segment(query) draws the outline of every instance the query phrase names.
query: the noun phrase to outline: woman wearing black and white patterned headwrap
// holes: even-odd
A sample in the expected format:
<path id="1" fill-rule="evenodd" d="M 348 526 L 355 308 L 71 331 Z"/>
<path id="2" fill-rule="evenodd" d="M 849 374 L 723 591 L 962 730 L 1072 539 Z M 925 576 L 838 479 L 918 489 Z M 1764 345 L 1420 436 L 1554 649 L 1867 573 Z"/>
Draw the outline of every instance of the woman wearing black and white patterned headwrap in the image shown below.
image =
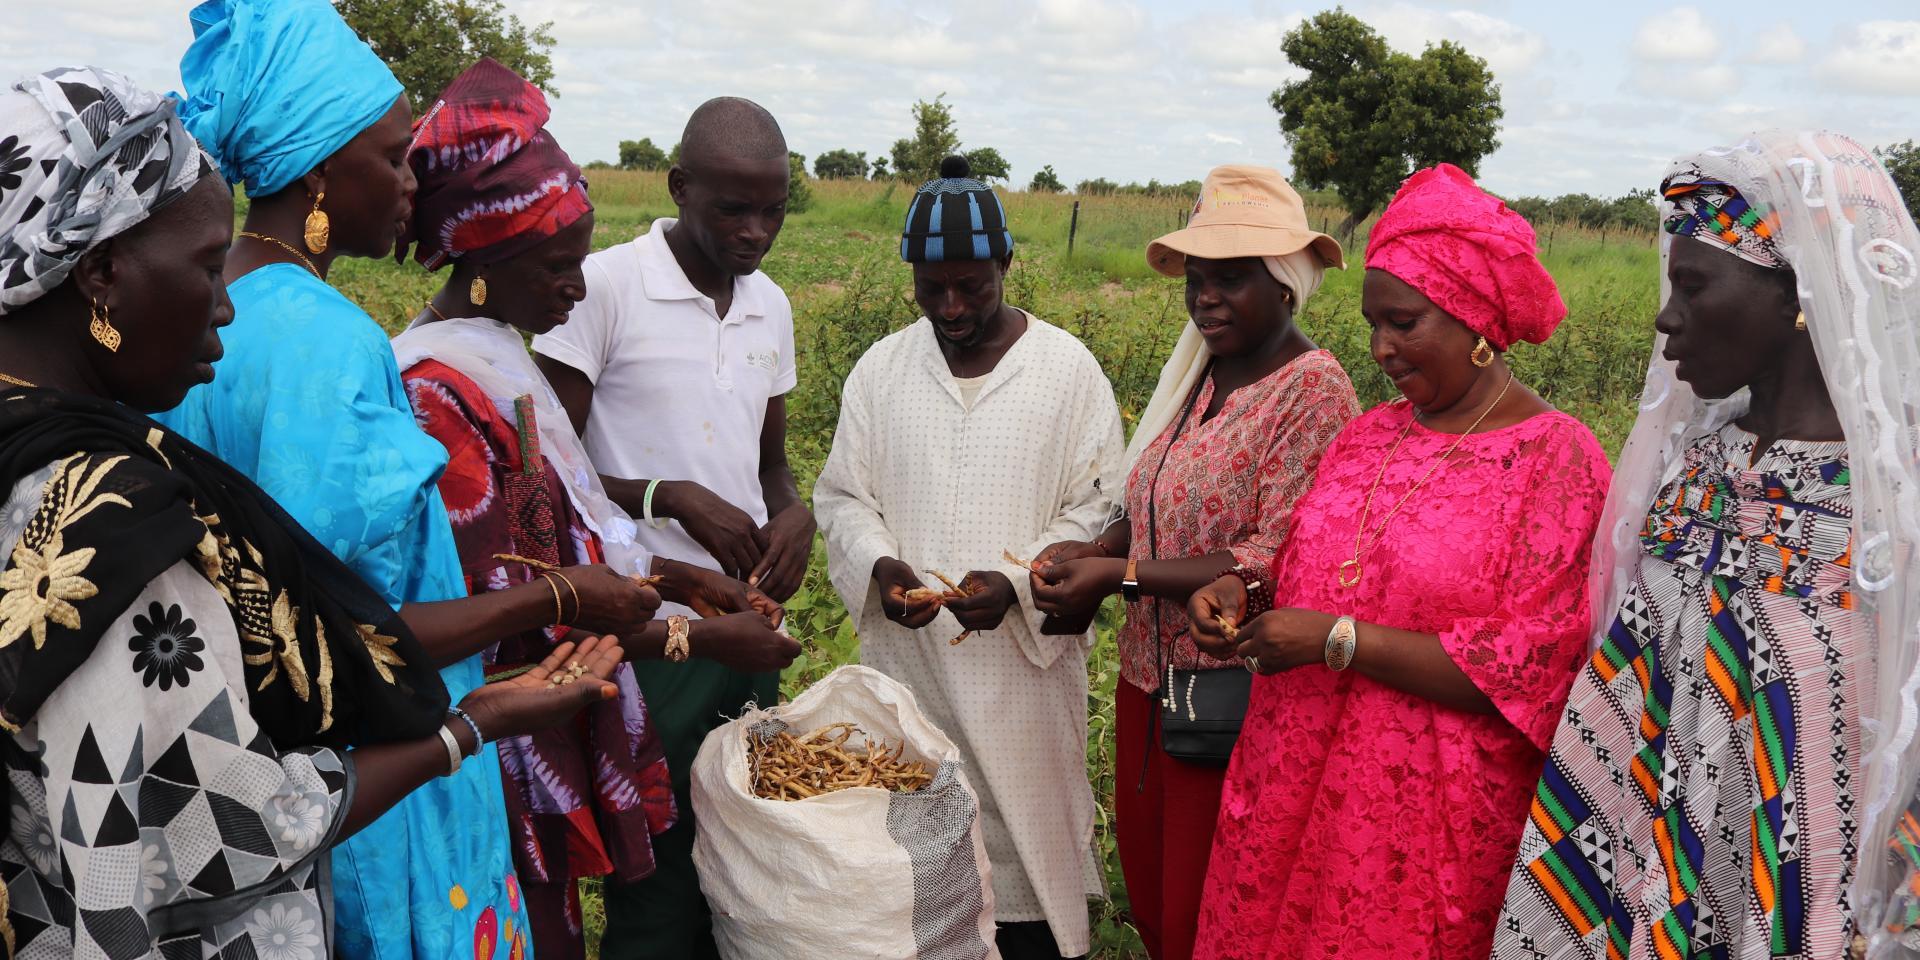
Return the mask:
<path id="1" fill-rule="evenodd" d="M 616 691 L 603 682 L 622 656 L 616 643 L 565 645 L 528 675 L 474 690 L 455 711 L 425 651 L 385 602 L 239 473 L 139 414 L 175 405 L 193 382 L 209 380 L 231 310 L 221 270 L 234 225 L 231 195 L 165 100 L 108 71 L 71 67 L 0 88 L 0 591 L 0 762 L 7 775 L 0 813 L 0 957 L 252 955 L 292 960 L 333 955 L 324 854 L 413 789 L 475 755 L 484 739 L 543 730 Z M 592 680 L 558 687 L 543 680 L 571 654 Z"/>

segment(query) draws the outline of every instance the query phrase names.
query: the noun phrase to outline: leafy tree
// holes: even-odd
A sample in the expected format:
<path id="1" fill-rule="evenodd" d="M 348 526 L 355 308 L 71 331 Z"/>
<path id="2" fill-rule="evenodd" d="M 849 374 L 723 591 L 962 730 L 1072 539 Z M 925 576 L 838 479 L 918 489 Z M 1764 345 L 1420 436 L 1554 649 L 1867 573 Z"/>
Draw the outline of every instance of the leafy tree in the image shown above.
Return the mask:
<path id="1" fill-rule="evenodd" d="M 1281 49 L 1289 61 L 1309 74 L 1273 92 L 1269 103 L 1279 113 L 1281 129 L 1292 146 L 1292 166 L 1298 181 L 1311 188 L 1336 188 L 1348 215 L 1341 231 L 1350 235 L 1353 228 L 1388 200 L 1414 169 L 1449 161 L 1475 175 L 1480 159 L 1497 147 L 1498 124 L 1503 116 L 1499 89 L 1484 61 L 1448 40 L 1428 47 L 1417 57 L 1391 50 L 1383 38 L 1362 21 L 1338 8 L 1318 14 L 1284 36 Z"/>
<path id="2" fill-rule="evenodd" d="M 940 162 L 959 151 L 960 139 L 955 129 L 950 107 L 944 103 L 944 92 L 931 101 L 917 101 L 911 110 L 916 124 L 913 138 L 896 140 L 890 151 L 893 171 L 899 178 L 910 181 L 925 181 L 937 177 Z"/>
<path id="3" fill-rule="evenodd" d="M 1585 194 L 1567 194 L 1556 198 L 1520 197 L 1507 202 L 1509 207 L 1537 225 L 1553 222 L 1575 224 L 1588 229 L 1607 231 L 1629 230 L 1645 233 L 1655 229 L 1654 217 L 1656 192 L 1649 188 L 1640 188 L 1614 198 L 1595 197 Z"/>
<path id="4" fill-rule="evenodd" d="M 620 141 L 619 146 L 619 168 L 627 170 L 655 171 L 665 169 L 669 166 L 667 154 L 655 145 L 650 138 L 644 138 L 638 141 Z"/>
<path id="5" fill-rule="evenodd" d="M 889 162 L 888 156 L 876 156 L 872 162 L 871 179 L 877 181 L 892 178 L 893 175 L 888 166 Z"/>
<path id="6" fill-rule="evenodd" d="M 1047 165 L 1035 173 L 1028 187 L 1029 192 L 1060 193 L 1066 188 L 1050 165 Z"/>
<path id="7" fill-rule="evenodd" d="M 790 168 L 789 191 L 786 207 L 788 213 L 801 213 L 811 207 L 812 201 L 811 188 L 807 181 L 806 162 L 805 156 L 796 152 L 789 152 Z"/>
<path id="8" fill-rule="evenodd" d="M 993 147 L 981 147 L 968 151 L 964 155 L 969 163 L 973 177 L 984 182 L 992 180 L 1008 181 L 1010 177 L 1009 167 L 1005 159 Z"/>
<path id="9" fill-rule="evenodd" d="M 1074 192 L 1081 195 L 1102 196 L 1112 195 L 1118 191 L 1119 186 L 1106 178 L 1097 178 L 1090 180 L 1080 181 L 1076 186 Z"/>
<path id="10" fill-rule="evenodd" d="M 1617 229 L 1630 229 L 1649 230 L 1655 228 L 1657 211 L 1655 199 L 1656 191 L 1651 188 L 1638 188 L 1609 202 L 1608 224 Z"/>
<path id="11" fill-rule="evenodd" d="M 424 111 L 460 73 L 482 57 L 490 57 L 510 68 L 554 97 L 558 95 L 551 85 L 553 74 L 550 52 L 555 42 L 550 21 L 531 26 L 504 11 L 501 0 L 332 0 L 345 21 L 370 45 L 403 84 L 417 114 Z"/>
<path id="12" fill-rule="evenodd" d="M 868 164 L 865 151 L 857 153 L 844 149 L 836 149 L 819 154 L 814 161 L 814 176 L 821 179 L 863 179 L 867 176 Z"/>
<path id="13" fill-rule="evenodd" d="M 667 162 L 669 167 L 678 165 L 681 158 L 681 143 L 677 141 L 667 155 Z"/>
<path id="14" fill-rule="evenodd" d="M 1910 213 L 1916 220 L 1920 220 L 1920 146 L 1913 139 L 1874 150 L 1884 164 L 1899 190 Z"/>

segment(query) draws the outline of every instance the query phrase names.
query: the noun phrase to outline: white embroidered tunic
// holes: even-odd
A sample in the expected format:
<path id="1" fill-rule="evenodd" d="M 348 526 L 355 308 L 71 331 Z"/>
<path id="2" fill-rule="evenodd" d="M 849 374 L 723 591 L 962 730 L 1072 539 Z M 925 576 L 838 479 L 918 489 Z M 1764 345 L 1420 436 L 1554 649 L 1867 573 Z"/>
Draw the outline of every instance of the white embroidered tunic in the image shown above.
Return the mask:
<path id="1" fill-rule="evenodd" d="M 1091 353 L 1075 337 L 1028 315 L 1028 328 L 986 377 L 970 404 L 939 350 L 931 323 L 924 318 L 871 347 L 846 380 L 834 446 L 813 493 L 833 583 L 857 621 L 862 661 L 912 686 L 922 708 L 964 751 L 969 779 L 979 795 L 999 922 L 1047 920 L 1064 956 L 1088 952 L 1087 898 L 1103 894 L 1092 846 L 1095 806 L 1085 769 L 1088 652 L 1093 635 L 1044 636 L 1024 569 L 1006 562 L 1003 551 L 1026 560 L 1060 539 L 1090 539 L 1108 523 L 1122 488 L 1123 434 L 1111 387 Z M 870 573 L 879 557 L 899 558 L 937 588 L 933 570 L 958 580 L 971 570 L 1001 571 L 1013 582 L 1019 601 L 999 627 L 951 644 L 962 628 L 944 611 L 927 627 L 911 632 L 885 619 Z"/>

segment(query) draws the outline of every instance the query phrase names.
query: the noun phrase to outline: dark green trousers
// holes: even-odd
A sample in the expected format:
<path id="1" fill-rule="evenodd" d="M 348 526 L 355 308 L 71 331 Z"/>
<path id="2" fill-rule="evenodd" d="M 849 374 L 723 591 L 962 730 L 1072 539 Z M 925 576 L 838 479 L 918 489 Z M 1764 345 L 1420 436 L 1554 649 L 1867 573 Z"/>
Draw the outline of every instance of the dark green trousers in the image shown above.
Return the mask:
<path id="1" fill-rule="evenodd" d="M 707 660 L 693 660 L 680 664 L 652 660 L 632 663 L 656 730 L 661 733 L 673 783 L 679 817 L 676 827 L 653 839 L 656 869 L 650 877 L 633 884 L 606 882 L 604 888 L 607 924 L 601 948 L 602 960 L 718 960 L 711 929 L 711 913 L 699 885 L 692 858 L 695 829 L 690 793 L 690 775 L 693 761 L 707 734 L 740 714 L 749 700 L 767 708 L 777 703 L 779 674 L 740 674 Z"/>

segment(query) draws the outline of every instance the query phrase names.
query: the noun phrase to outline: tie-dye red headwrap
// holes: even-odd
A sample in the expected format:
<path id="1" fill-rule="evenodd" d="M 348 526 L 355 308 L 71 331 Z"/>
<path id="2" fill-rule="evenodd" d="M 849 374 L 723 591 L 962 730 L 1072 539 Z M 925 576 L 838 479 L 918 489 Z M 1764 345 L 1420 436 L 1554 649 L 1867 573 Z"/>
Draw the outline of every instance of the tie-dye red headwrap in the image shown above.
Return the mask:
<path id="1" fill-rule="evenodd" d="M 1460 168 L 1444 163 L 1417 172 L 1406 180 L 1370 234 L 1365 267 L 1384 270 L 1411 286 L 1502 351 L 1518 340 L 1543 344 L 1568 312 L 1554 282 L 1535 254 L 1536 234 L 1524 218 L 1478 187 Z"/>
<path id="2" fill-rule="evenodd" d="M 456 78 L 416 125 L 408 159 L 418 182 L 412 221 L 395 258 L 404 259 L 407 243 L 414 244 L 414 259 L 432 271 L 453 259 L 468 258 L 483 265 L 516 256 L 569 226 L 592 209 L 581 172 L 543 127 L 551 112 L 540 89 L 493 59 L 483 59 Z"/>

